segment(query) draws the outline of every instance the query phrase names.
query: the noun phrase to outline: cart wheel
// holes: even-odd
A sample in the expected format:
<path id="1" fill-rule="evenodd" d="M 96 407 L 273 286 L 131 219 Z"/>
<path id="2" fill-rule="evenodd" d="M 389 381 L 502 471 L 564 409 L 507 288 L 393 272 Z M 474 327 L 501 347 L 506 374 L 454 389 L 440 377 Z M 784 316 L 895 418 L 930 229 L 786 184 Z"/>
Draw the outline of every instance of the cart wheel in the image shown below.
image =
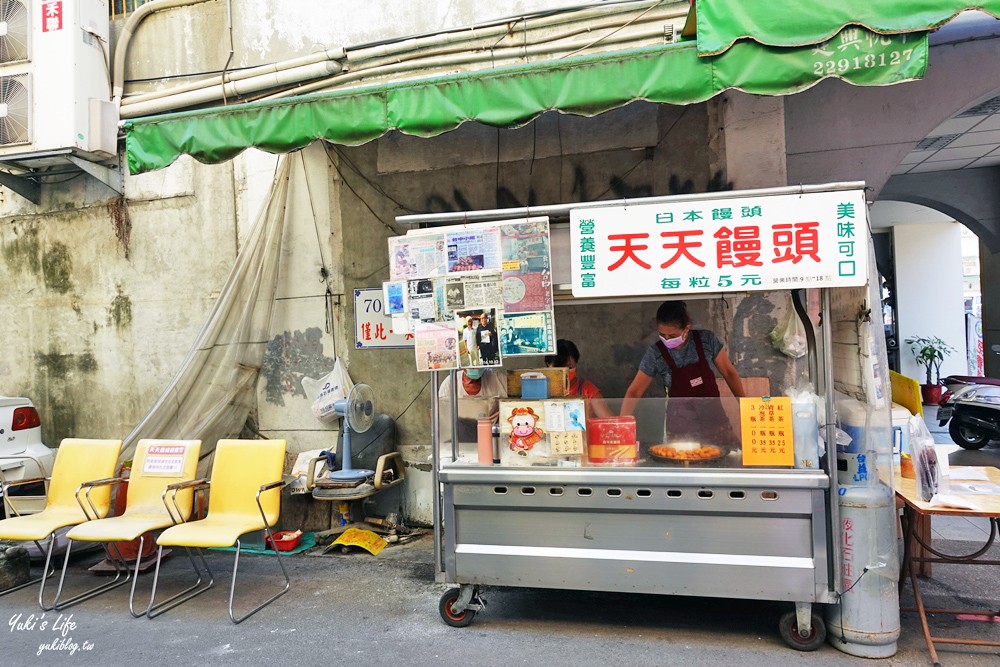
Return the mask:
<path id="1" fill-rule="evenodd" d="M 779 622 L 779 629 L 781 637 L 791 648 L 801 651 L 815 651 L 825 642 L 827 633 L 825 623 L 817 614 L 813 613 L 811 617 L 811 631 L 808 636 L 802 637 L 798 631 L 796 615 L 794 610 L 783 615 Z"/>
<path id="2" fill-rule="evenodd" d="M 471 623 L 476 614 L 474 610 L 466 609 L 457 614 L 452 611 L 452 606 L 458 599 L 460 595 L 460 589 L 454 588 L 448 590 L 441 596 L 439 604 L 439 612 L 444 622 L 451 627 L 466 627 Z"/>

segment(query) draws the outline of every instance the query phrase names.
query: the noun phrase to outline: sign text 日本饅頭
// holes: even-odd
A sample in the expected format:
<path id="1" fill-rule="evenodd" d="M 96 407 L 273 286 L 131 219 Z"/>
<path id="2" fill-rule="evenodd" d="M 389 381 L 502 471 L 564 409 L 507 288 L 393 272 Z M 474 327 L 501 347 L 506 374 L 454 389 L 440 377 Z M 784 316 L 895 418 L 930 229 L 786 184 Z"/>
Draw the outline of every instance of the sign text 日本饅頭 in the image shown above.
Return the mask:
<path id="1" fill-rule="evenodd" d="M 572 210 L 571 219 L 572 294 L 577 297 L 634 295 L 683 294 L 865 285 L 867 278 L 868 238 L 867 210 L 863 189 L 827 192 L 739 197 Z"/>

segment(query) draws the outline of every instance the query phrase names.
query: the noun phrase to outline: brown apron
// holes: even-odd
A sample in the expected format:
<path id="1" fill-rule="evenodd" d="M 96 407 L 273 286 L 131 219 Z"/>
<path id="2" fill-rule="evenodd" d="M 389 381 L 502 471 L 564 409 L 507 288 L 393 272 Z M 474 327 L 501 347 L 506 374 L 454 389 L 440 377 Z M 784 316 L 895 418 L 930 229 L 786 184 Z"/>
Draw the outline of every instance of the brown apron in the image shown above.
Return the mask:
<path id="1" fill-rule="evenodd" d="M 666 422 L 668 441 L 685 440 L 695 440 L 705 445 L 732 446 L 734 440 L 731 425 L 719 398 L 720 394 L 714 374 L 704 351 L 700 331 L 692 329 L 691 336 L 695 344 L 698 358 L 696 362 L 682 367 L 677 366 L 663 342 L 659 340 L 656 345 L 671 371 L 671 384 L 668 391 Z M 685 398 L 699 398 L 704 400 L 672 400 Z"/>

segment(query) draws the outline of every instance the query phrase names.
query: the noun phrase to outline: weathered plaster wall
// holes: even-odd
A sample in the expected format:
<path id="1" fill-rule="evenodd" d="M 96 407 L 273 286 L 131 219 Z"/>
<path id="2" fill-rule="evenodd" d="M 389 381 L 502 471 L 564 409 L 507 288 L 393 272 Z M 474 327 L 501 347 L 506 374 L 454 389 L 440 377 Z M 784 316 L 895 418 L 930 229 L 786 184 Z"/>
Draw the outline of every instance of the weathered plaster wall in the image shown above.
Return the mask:
<path id="1" fill-rule="evenodd" d="M 57 187 L 44 187 L 45 198 L 38 209 L 4 191 L 0 217 L 0 330 L 7 350 L 0 360 L 1 392 L 32 397 L 40 409 L 45 442 L 55 445 L 64 437 L 123 437 L 150 405 L 182 359 L 226 275 L 236 253 L 231 165 L 196 168 L 186 159 L 167 171 L 126 180 L 130 226 L 127 260 L 107 205 L 113 199 L 109 190 L 90 179 L 78 178 Z"/>
<path id="2" fill-rule="evenodd" d="M 246 68 L 296 57 L 323 48 L 347 47 L 394 38 L 466 26 L 485 21 L 550 9 L 580 5 L 579 0 L 510 0 L 506 2 L 462 0 L 430 0 L 401 2 L 397 0 L 328 0 L 324 2 L 273 2 L 269 0 L 232 0 L 232 39 L 226 2 L 212 2 L 154 13 L 143 22 L 132 39 L 126 74 L 130 91 L 151 90 L 186 82 L 189 74 Z M 116 36 L 123 22 L 118 22 Z"/>

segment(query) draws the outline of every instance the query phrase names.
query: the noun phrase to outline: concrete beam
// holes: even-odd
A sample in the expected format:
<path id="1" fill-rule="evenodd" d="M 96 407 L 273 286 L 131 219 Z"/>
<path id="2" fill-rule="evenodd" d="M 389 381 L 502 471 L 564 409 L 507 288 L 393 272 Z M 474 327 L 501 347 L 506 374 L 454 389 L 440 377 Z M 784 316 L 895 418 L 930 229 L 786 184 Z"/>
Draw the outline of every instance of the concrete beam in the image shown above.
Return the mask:
<path id="1" fill-rule="evenodd" d="M 1000 166 L 976 169 L 896 175 L 889 179 L 883 188 L 878 199 L 908 202 L 923 205 L 946 214 L 964 225 L 977 235 L 993 254 L 1000 252 Z"/>
<path id="2" fill-rule="evenodd" d="M 925 79 L 887 87 L 855 87 L 838 80 L 822 81 L 811 89 L 785 98 L 788 183 L 792 184 L 864 180 L 872 190 L 871 199 L 878 199 L 881 190 L 903 158 L 941 123 L 974 104 L 1000 93 L 997 77 L 984 75 L 984 63 L 1000 62 L 1000 37 L 986 37 L 935 46 L 930 49 L 930 62 Z"/>

